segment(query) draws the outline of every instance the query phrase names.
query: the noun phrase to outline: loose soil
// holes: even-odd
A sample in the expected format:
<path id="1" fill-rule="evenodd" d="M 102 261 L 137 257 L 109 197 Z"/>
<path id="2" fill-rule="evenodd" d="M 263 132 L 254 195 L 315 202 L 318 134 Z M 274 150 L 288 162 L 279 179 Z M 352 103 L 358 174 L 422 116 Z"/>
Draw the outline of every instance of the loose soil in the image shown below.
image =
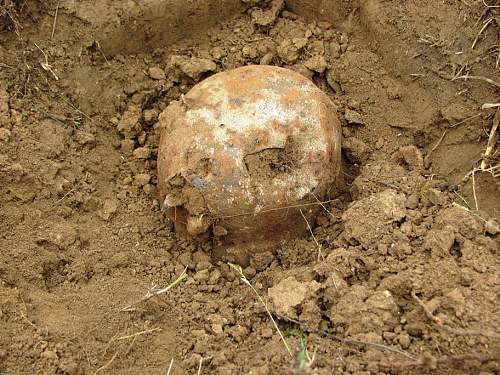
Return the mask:
<path id="1" fill-rule="evenodd" d="M 0 372 L 10 374 L 333 374 L 492 374 L 500 372 L 498 220 L 500 205 L 497 152 L 485 160 L 489 171 L 470 172 L 480 166 L 492 126 L 500 119 L 497 108 L 481 109 L 483 103 L 498 103 L 499 11 L 482 1 L 407 2 L 370 0 L 329 2 L 319 0 L 317 9 L 302 1 L 228 1 L 223 10 L 211 1 L 191 12 L 189 2 L 178 2 L 168 17 L 186 17 L 164 25 L 148 12 L 130 11 L 140 2 L 0 1 Z M 336 104 L 343 131 L 342 177 L 302 238 L 286 240 L 269 250 L 238 261 L 258 294 L 263 298 L 293 352 L 289 356 L 266 310 L 253 291 L 225 261 L 214 254 L 209 242 L 193 242 L 175 233 L 172 222 L 164 215 L 156 189 L 156 162 L 159 137 L 158 116 L 172 101 L 180 99 L 195 83 L 217 72 L 249 64 L 267 64 L 291 68 L 311 79 Z M 125 309 L 149 292 L 170 285 L 187 267 L 188 279 L 168 292 Z M 180 39 L 184 18 L 189 35 Z"/>

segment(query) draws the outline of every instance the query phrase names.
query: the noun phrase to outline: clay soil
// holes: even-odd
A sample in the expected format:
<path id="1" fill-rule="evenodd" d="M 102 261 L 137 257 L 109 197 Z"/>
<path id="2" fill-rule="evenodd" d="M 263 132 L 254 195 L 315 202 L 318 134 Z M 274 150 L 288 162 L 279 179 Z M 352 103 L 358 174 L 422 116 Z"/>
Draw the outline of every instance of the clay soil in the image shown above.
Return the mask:
<path id="1" fill-rule="evenodd" d="M 168 17 L 196 17 L 181 39 L 183 21 L 149 24 L 147 12 L 129 12 L 145 2 L 4 0 L 0 2 L 0 373 L 11 374 L 426 374 L 494 374 L 500 371 L 498 216 L 500 208 L 498 153 L 483 157 L 493 127 L 500 119 L 497 108 L 480 108 L 499 99 L 499 11 L 497 2 L 472 0 L 422 1 L 318 1 L 317 8 L 300 1 L 235 1 L 203 8 L 204 15 L 188 12 L 193 2 L 181 2 Z M 254 290 L 265 300 L 292 353 L 287 352 L 276 329 L 254 291 L 208 245 L 179 237 L 161 210 L 161 198 L 156 195 L 157 119 L 164 109 L 202 79 L 217 72 L 249 64 L 267 64 L 293 68 L 311 79 L 337 106 L 343 134 L 342 177 L 312 224 L 314 237 L 308 232 L 240 262 Z M 169 286 L 186 268 L 187 279 L 162 295 L 141 302 L 146 293 Z M 485 170 L 472 173 L 485 159 Z"/>

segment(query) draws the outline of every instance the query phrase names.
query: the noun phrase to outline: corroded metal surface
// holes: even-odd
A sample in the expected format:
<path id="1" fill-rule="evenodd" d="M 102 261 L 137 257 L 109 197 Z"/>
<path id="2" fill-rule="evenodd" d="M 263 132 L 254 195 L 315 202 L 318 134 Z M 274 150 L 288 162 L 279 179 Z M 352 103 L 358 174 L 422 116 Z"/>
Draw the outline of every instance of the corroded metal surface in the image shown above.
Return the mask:
<path id="1" fill-rule="evenodd" d="M 333 105 L 325 94 L 306 78 L 290 70 L 268 66 L 248 66 L 217 74 L 201 82 L 179 101 L 172 103 L 160 116 L 162 131 L 158 157 L 159 189 L 164 206 L 169 209 L 176 222 L 193 236 L 210 231 L 230 242 L 277 238 L 286 233 L 304 229 L 305 223 L 297 209 L 278 209 L 303 203 L 314 202 L 316 197 L 322 197 L 338 175 L 340 163 L 340 125 Z"/>

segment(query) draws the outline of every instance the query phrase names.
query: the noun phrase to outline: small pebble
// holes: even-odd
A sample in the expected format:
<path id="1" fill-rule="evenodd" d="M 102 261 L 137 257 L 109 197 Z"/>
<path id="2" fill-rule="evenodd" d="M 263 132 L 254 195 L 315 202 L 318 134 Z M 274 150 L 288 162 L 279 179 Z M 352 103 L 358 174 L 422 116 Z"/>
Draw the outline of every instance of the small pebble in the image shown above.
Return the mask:
<path id="1" fill-rule="evenodd" d="M 133 154 L 134 158 L 144 160 L 144 159 L 148 159 L 151 155 L 151 151 L 150 148 L 146 147 L 139 147 L 133 151 Z"/>
<path id="2" fill-rule="evenodd" d="M 161 68 L 157 67 L 151 67 L 150 69 L 149 67 L 148 73 L 150 77 L 151 78 L 157 80 L 161 80 L 166 78 L 165 73 Z"/>

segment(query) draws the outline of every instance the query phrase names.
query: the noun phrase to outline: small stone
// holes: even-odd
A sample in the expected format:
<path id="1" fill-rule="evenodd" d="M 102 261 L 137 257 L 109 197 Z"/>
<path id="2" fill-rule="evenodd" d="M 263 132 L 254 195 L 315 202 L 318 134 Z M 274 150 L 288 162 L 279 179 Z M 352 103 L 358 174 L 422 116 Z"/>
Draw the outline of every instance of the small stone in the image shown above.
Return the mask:
<path id="1" fill-rule="evenodd" d="M 428 201 L 434 205 L 440 206 L 444 204 L 446 202 L 446 198 L 443 192 L 440 191 L 434 188 L 429 188 L 424 194 L 424 195 L 428 200 Z"/>
<path id="2" fill-rule="evenodd" d="M 148 69 L 148 74 L 150 77 L 151 78 L 155 80 L 161 80 L 166 78 L 166 76 L 164 70 L 159 67 L 152 67 Z"/>
<path id="3" fill-rule="evenodd" d="M 209 278 L 209 271 L 208 269 L 204 269 L 204 270 L 199 271 L 194 275 L 194 279 L 200 283 L 202 283 L 206 282 Z"/>
<path id="4" fill-rule="evenodd" d="M 378 150 L 382 149 L 385 143 L 385 140 L 383 138 L 379 138 L 375 144 L 375 148 Z"/>
<path id="5" fill-rule="evenodd" d="M 143 119 L 146 124 L 152 124 L 158 120 L 158 116 L 159 114 L 157 110 L 155 109 L 148 109 L 144 111 L 143 112 Z"/>
<path id="6" fill-rule="evenodd" d="M 133 151 L 134 151 L 135 143 L 133 140 L 129 139 L 125 139 L 120 142 L 120 147 L 122 152 L 127 155 L 132 155 Z"/>
<path id="7" fill-rule="evenodd" d="M 212 57 L 217 60 L 221 60 L 223 58 L 227 56 L 227 53 L 220 47 L 214 47 L 210 52 Z"/>
<path id="8" fill-rule="evenodd" d="M 382 335 L 385 341 L 392 342 L 396 336 L 397 335 L 393 332 L 387 331 L 382 334 Z"/>
<path id="9" fill-rule="evenodd" d="M 346 120 L 349 124 L 364 125 L 364 122 L 362 116 L 357 112 L 349 108 L 345 110 L 345 114 L 344 116 Z"/>
<path id="10" fill-rule="evenodd" d="M 202 74 L 215 71 L 217 68 L 217 66 L 212 60 L 200 58 L 183 56 L 177 55 L 171 56 L 171 63 L 175 66 L 179 68 L 183 73 L 194 80 L 198 80 Z"/>
<path id="11" fill-rule="evenodd" d="M 419 199 L 417 194 L 412 194 L 408 196 L 405 203 L 405 206 L 410 209 L 415 209 L 417 208 L 419 203 Z"/>
<path id="12" fill-rule="evenodd" d="M 277 51 L 278 55 L 281 59 L 281 60 L 287 64 L 294 64 L 297 60 L 299 56 L 299 49 L 289 40 L 285 40 L 277 47 Z"/>
<path id="13" fill-rule="evenodd" d="M 293 45 L 297 48 L 300 49 L 304 48 L 307 44 L 308 42 L 308 38 L 293 38 L 292 41 Z"/>
<path id="14" fill-rule="evenodd" d="M 8 142 L 10 139 L 11 135 L 11 131 L 5 128 L 0 128 L 0 142 Z"/>
<path id="15" fill-rule="evenodd" d="M 248 267 L 244 269 L 244 274 L 248 279 L 252 279 L 256 274 L 256 270 L 252 267 Z"/>
<path id="16" fill-rule="evenodd" d="M 104 201 L 104 203 L 103 208 L 99 211 L 99 215 L 103 220 L 108 221 L 115 212 L 117 211 L 118 207 L 118 203 L 117 199 L 109 198 Z"/>
<path id="17" fill-rule="evenodd" d="M 257 271 L 261 272 L 265 270 L 272 262 L 274 260 L 274 256 L 272 252 L 268 251 L 267 252 L 257 253 L 252 256 L 251 260 L 251 264 Z"/>
<path id="18" fill-rule="evenodd" d="M 251 46 L 247 45 L 242 48 L 242 50 L 243 56 L 250 59 L 255 59 L 258 57 L 258 53 L 256 48 L 255 48 Z"/>
<path id="19" fill-rule="evenodd" d="M 317 55 L 310 58 L 304 62 L 304 65 L 309 69 L 316 72 L 321 74 L 322 73 L 326 70 L 327 66 L 327 62 L 324 56 L 318 55 Z"/>
<path id="20" fill-rule="evenodd" d="M 260 65 L 270 65 L 272 62 L 274 58 L 274 54 L 272 53 L 266 53 L 260 60 Z"/>
<path id="21" fill-rule="evenodd" d="M 342 93 L 343 91 L 341 86 L 339 82 L 339 77 L 337 73 L 334 69 L 329 69 L 326 74 L 327 83 L 332 89 L 334 91 L 337 93 Z"/>
<path id="22" fill-rule="evenodd" d="M 134 105 L 130 105 L 127 109 L 123 114 L 118 122 L 117 126 L 117 130 L 124 136 L 128 138 L 136 137 L 140 129 L 139 122 L 141 114 L 141 107 Z"/>
<path id="23" fill-rule="evenodd" d="M 91 148 L 95 147 L 96 143 L 96 139 L 94 135 L 90 133 L 82 131 L 77 131 L 75 134 L 75 139 L 80 145 L 85 146 L 85 145 L 91 147 Z"/>
<path id="24" fill-rule="evenodd" d="M 313 294 L 319 289 L 320 284 L 314 281 L 308 282 L 306 283 L 298 281 L 292 276 L 282 280 L 276 285 L 268 289 L 268 294 L 277 312 L 283 316 L 290 316 L 293 312 L 294 308 L 300 305 L 304 302 L 308 295 Z"/>
<path id="25" fill-rule="evenodd" d="M 428 232 L 424 240 L 424 247 L 432 252 L 437 255 L 443 257 L 448 257 L 450 254 L 450 250 L 455 240 L 455 236 L 454 233 L 448 230 L 443 230 L 433 229 Z"/>
<path id="26" fill-rule="evenodd" d="M 135 177 L 135 181 L 136 185 L 141 186 L 141 187 L 144 186 L 149 183 L 151 179 L 151 175 L 144 173 L 140 173 L 142 174 L 137 174 Z"/>
<path id="27" fill-rule="evenodd" d="M 143 186 L 143 191 L 149 196 L 155 196 L 156 194 L 156 187 L 153 185 L 149 183 Z"/>
<path id="28" fill-rule="evenodd" d="M 394 157 L 397 162 L 406 166 L 411 170 L 415 170 L 418 171 L 422 170 L 423 166 L 423 159 L 422 154 L 416 146 L 406 146 L 401 148 L 395 153 Z"/>
<path id="29" fill-rule="evenodd" d="M 75 226 L 69 223 L 62 223 L 55 226 L 49 234 L 50 241 L 62 250 L 66 249 L 74 243 L 75 243 L 78 237 L 77 230 Z"/>
<path id="30" fill-rule="evenodd" d="M 264 328 L 261 333 L 261 336 L 265 338 L 271 338 L 273 335 L 273 330 L 270 328 Z"/>
<path id="31" fill-rule="evenodd" d="M 317 55 L 321 55 L 322 57 L 325 53 L 325 46 L 323 41 L 321 41 L 317 40 L 319 41 L 314 41 L 310 43 L 308 47 L 308 51 L 312 56 Z"/>
<path id="32" fill-rule="evenodd" d="M 221 324 L 212 324 L 211 327 L 212 331 L 216 334 L 222 334 L 223 332 L 223 325 Z"/>
<path id="33" fill-rule="evenodd" d="M 133 154 L 134 158 L 144 160 L 144 159 L 148 159 L 151 155 L 151 149 L 147 147 L 139 147 L 133 151 Z"/>
<path id="34" fill-rule="evenodd" d="M 398 341 L 402 348 L 405 349 L 409 348 L 411 341 L 410 335 L 407 333 L 401 333 L 398 337 Z"/>
<path id="35" fill-rule="evenodd" d="M 492 218 L 493 219 L 489 219 L 485 224 L 485 229 L 486 233 L 487 233 L 494 236 L 500 232 L 500 227 L 498 222 L 496 219 Z"/>
<path id="36" fill-rule="evenodd" d="M 341 54 L 341 48 L 340 44 L 334 41 L 332 42 L 331 42 L 329 46 L 330 54 L 333 58 L 339 58 Z"/>
<path id="37" fill-rule="evenodd" d="M 248 333 L 248 329 L 246 327 L 239 325 L 237 325 L 232 327 L 228 330 L 229 335 L 234 338 L 236 342 L 240 342 L 244 341 L 247 337 Z"/>

